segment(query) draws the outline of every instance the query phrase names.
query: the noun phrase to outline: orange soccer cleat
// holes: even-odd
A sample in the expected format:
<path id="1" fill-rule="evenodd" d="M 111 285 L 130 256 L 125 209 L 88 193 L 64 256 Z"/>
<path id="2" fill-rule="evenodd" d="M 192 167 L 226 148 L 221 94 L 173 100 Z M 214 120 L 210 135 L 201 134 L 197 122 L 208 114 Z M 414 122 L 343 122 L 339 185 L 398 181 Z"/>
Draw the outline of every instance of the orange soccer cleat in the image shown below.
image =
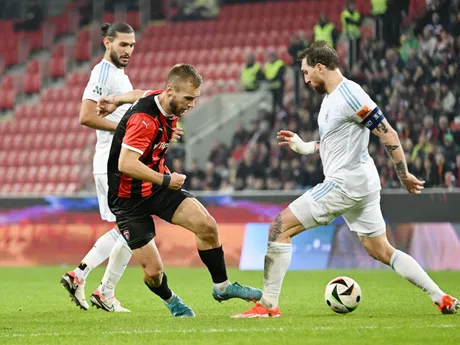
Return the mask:
<path id="1" fill-rule="evenodd" d="M 281 316 L 280 310 L 278 306 L 272 309 L 267 308 L 262 305 L 258 303 L 255 303 L 255 305 L 244 313 L 232 315 L 232 318 L 276 318 Z"/>
<path id="2" fill-rule="evenodd" d="M 439 310 L 444 314 L 453 314 L 457 313 L 457 309 L 459 309 L 460 305 L 458 300 L 455 298 L 449 295 L 444 295 L 441 301 L 441 305 L 438 305 Z"/>

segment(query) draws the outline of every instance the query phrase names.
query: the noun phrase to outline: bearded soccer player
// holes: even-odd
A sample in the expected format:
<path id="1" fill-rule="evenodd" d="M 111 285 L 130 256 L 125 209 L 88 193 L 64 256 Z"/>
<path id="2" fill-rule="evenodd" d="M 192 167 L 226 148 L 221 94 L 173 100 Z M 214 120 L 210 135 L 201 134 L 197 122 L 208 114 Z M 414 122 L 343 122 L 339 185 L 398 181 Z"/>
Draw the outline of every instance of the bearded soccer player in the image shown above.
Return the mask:
<path id="1" fill-rule="evenodd" d="M 379 137 L 392 160 L 401 183 L 412 194 L 420 194 L 423 189 L 424 182 L 419 180 L 408 171 L 404 153 L 397 133 L 390 125 L 379 108 L 358 84 L 343 77 L 339 69 L 339 58 L 335 50 L 322 41 L 316 41 L 300 55 L 305 82 L 317 92 L 325 95 L 321 107 L 318 118 L 320 142 L 303 142 L 297 134 L 284 130 L 280 131 L 277 136 L 281 145 L 288 146 L 295 152 L 307 155 L 319 152 L 323 163 L 325 180 L 295 200 L 273 220 L 269 229 L 268 248 L 265 258 L 263 296 L 258 304 L 241 314 L 232 315 L 236 318 L 256 318 L 279 317 L 281 313 L 278 303 L 282 283 L 290 263 L 292 251 L 291 238 L 308 229 L 328 224 L 341 215 L 350 229 L 358 235 L 368 254 L 375 259 L 391 267 L 398 274 L 427 293 L 443 314 L 455 314 L 459 306 L 458 300 L 443 292 L 411 256 L 395 248 L 388 242 L 385 223 L 380 206 L 380 180 L 375 164 L 368 152 L 370 132 Z"/>
<path id="2" fill-rule="evenodd" d="M 80 113 L 80 123 L 85 126 L 96 129 L 97 140 L 95 154 L 93 162 L 93 171 L 101 218 L 110 223 L 114 223 L 116 219 L 110 210 L 107 201 L 108 188 L 107 175 L 107 163 L 114 132 L 121 118 L 129 107 L 129 105 L 122 106 L 105 119 L 96 115 L 96 102 L 104 96 L 121 94 L 133 90 L 130 80 L 124 71 L 134 50 L 135 40 L 134 30 L 126 23 L 117 22 L 112 24 L 105 23 L 101 27 L 103 40 L 106 50 L 102 61 L 93 68 L 91 76 L 83 95 Z M 101 283 L 91 296 L 91 303 L 97 307 L 109 312 L 129 312 L 114 296 L 114 289 L 123 274 L 132 254 L 126 242 L 120 234 L 116 225 L 112 229 L 99 238 L 91 249 L 75 269 L 66 273 L 61 279 L 61 284 L 67 289 L 76 305 L 85 310 L 89 309 L 84 290 L 86 280 L 91 270 L 98 266 L 110 256 L 106 271 Z"/>
<path id="3" fill-rule="evenodd" d="M 195 103 L 201 92 L 202 78 L 191 65 L 180 64 L 173 67 L 168 74 L 165 90 L 143 92 L 133 91 L 123 95 L 104 97 L 98 102 L 100 115 L 105 115 L 115 110 L 118 105 L 135 102 L 122 119 L 116 130 L 108 161 L 109 194 L 109 205 L 116 218 L 121 233 L 128 243 L 136 260 L 144 268 L 144 282 L 150 290 L 161 298 L 174 316 L 194 316 L 193 311 L 177 296 L 170 290 L 160 255 L 155 243 L 155 225 L 151 215 L 155 215 L 170 223 L 181 226 L 194 233 L 200 258 L 209 270 L 213 282 L 212 297 L 219 302 L 234 298 L 258 301 L 263 293 L 259 290 L 228 281 L 222 245 L 220 241 L 216 222 L 203 205 L 187 191 L 181 188 L 187 176 L 171 172 L 165 164 L 165 157 L 179 118 L 184 115 L 186 111 L 195 107 Z"/>

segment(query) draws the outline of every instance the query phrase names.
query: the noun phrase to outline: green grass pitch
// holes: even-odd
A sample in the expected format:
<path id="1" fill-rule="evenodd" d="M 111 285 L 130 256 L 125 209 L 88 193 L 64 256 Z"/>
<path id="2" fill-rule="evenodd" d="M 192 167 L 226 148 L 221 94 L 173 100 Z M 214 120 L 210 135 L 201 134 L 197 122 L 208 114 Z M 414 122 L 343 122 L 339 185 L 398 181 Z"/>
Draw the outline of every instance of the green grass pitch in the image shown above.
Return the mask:
<path id="1" fill-rule="evenodd" d="M 115 293 L 124 306 L 133 310 L 128 314 L 111 314 L 92 308 L 88 311 L 83 311 L 74 306 L 59 281 L 66 268 L 48 267 L 33 268 L 0 268 L 0 344 L 156 344 L 270 344 L 274 345 L 295 344 L 405 344 L 460 344 L 460 315 L 441 315 L 425 294 L 391 271 L 328 270 L 324 271 L 289 271 L 284 282 L 280 303 L 282 315 L 280 319 L 230 319 L 231 314 L 245 311 L 252 304 L 238 300 L 232 300 L 219 304 L 211 298 L 211 281 L 206 269 L 167 269 L 170 286 L 194 310 L 198 317 L 191 319 L 173 319 L 162 302 L 143 285 L 141 269 L 128 267 Z M 329 280 L 341 274 L 354 278 L 360 284 L 363 294 L 363 301 L 357 310 L 347 315 L 334 314 L 327 306 L 323 297 L 324 288 Z M 447 293 L 460 297 L 460 272 L 432 272 L 431 276 Z M 259 287 L 262 285 L 262 272 L 230 270 L 230 280 Z M 97 286 L 104 270 L 98 269 L 90 273 L 86 289 L 87 298 Z"/>

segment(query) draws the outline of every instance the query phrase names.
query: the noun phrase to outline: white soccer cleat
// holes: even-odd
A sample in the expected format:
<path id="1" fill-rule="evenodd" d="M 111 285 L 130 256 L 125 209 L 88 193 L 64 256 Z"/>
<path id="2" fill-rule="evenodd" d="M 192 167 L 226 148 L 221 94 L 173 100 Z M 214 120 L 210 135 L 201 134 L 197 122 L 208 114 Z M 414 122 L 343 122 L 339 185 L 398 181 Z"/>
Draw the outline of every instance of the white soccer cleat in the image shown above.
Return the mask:
<path id="1" fill-rule="evenodd" d="M 103 297 L 99 290 L 95 290 L 91 296 L 90 299 L 92 305 L 97 307 L 99 309 L 106 310 L 104 311 L 111 312 L 131 312 L 129 309 L 122 307 L 120 303 L 114 296 L 110 298 L 107 298 Z"/>
<path id="2" fill-rule="evenodd" d="M 82 282 L 77 279 L 73 271 L 70 271 L 61 277 L 60 284 L 69 292 L 70 296 L 75 304 L 79 307 L 84 310 L 88 310 L 89 306 L 86 300 L 84 290 L 85 282 Z"/>

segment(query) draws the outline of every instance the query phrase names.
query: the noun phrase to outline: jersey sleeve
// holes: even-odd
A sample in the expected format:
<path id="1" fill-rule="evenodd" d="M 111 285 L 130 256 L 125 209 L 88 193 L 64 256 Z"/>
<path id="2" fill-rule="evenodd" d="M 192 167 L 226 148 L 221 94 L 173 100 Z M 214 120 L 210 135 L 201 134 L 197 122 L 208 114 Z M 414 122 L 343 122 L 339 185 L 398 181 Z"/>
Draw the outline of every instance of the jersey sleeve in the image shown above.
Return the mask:
<path id="1" fill-rule="evenodd" d="M 150 146 L 154 136 L 158 130 L 158 123 L 149 116 L 145 114 L 139 113 L 131 116 L 127 123 L 126 127 L 126 131 L 122 143 L 122 147 L 138 153 L 142 155 L 148 148 Z"/>
<path id="2" fill-rule="evenodd" d="M 111 94 L 111 89 L 110 84 L 113 78 L 111 78 L 110 73 L 111 66 L 107 63 L 103 63 L 94 68 L 91 74 L 90 79 L 84 91 L 83 95 L 82 100 L 89 99 L 97 102 L 101 97 L 107 96 Z"/>
<path id="3" fill-rule="evenodd" d="M 384 118 L 383 114 L 377 105 L 366 92 L 360 87 L 355 90 L 346 89 L 348 88 L 343 89 L 343 94 L 347 104 L 349 119 L 354 122 L 358 123 L 373 131 Z"/>

